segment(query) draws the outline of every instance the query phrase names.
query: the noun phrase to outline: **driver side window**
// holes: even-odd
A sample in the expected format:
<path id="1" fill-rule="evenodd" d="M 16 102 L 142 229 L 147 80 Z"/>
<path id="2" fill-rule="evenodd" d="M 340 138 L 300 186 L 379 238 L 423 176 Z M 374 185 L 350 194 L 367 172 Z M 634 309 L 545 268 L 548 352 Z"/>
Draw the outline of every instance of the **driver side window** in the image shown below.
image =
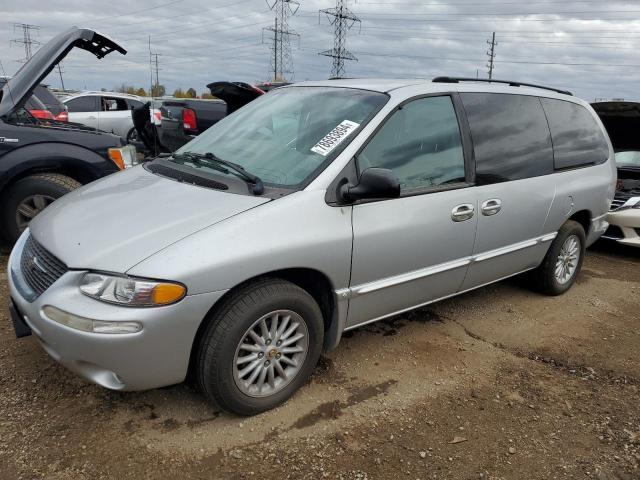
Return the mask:
<path id="1" fill-rule="evenodd" d="M 448 183 L 465 182 L 464 158 L 460 130 L 452 101 L 449 96 L 422 98 L 403 105 L 386 122 L 357 157 L 359 172 L 371 167 L 389 168 L 399 180 L 401 187 L 401 193 L 442 185 Z"/>

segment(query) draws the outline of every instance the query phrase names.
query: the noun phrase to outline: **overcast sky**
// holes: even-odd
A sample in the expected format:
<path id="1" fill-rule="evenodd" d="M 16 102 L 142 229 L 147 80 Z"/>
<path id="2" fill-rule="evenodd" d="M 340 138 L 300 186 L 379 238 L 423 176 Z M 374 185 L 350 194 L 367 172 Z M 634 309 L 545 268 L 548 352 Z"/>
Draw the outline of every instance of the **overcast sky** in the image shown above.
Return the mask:
<path id="1" fill-rule="evenodd" d="M 621 98 L 640 101 L 640 1 L 492 0 L 360 0 L 349 2 L 349 8 L 361 18 L 361 26 L 356 25 L 348 32 L 347 47 L 358 58 L 358 62 L 346 62 L 346 77 L 432 78 L 439 75 L 476 76 L 487 77 L 487 41 L 494 30 L 498 41 L 494 78 L 545 84 L 569 90 L 588 100 L 599 98 Z M 13 21 L 41 26 L 33 39 L 44 42 L 71 25 L 91 27 L 108 35 L 129 51 L 126 57 L 114 52 L 101 61 L 84 51 L 72 52 L 63 64 L 65 86 L 69 88 L 110 89 L 122 83 L 148 88 L 150 79 L 148 39 L 151 35 L 151 50 L 160 54 L 160 80 L 170 94 L 176 87 L 193 87 L 200 93 L 210 81 L 237 80 L 252 82 L 270 79 L 270 50 L 262 28 L 274 25 L 274 15 L 265 0 L 136 0 L 89 1 L 85 0 L 3 0 L 0 5 L 0 60 L 7 76 L 15 73 L 24 54 L 22 45 L 11 43 L 11 39 L 22 37 L 22 30 L 14 29 Z M 290 28 L 301 34 L 299 40 L 292 40 L 294 74 L 290 80 L 322 79 L 330 77 L 331 59 L 317 54 L 333 47 L 333 28 L 318 10 L 335 6 L 330 0 L 300 0 L 300 8 L 290 20 Z M 52 85 L 61 86 L 56 72 L 46 80 Z"/>

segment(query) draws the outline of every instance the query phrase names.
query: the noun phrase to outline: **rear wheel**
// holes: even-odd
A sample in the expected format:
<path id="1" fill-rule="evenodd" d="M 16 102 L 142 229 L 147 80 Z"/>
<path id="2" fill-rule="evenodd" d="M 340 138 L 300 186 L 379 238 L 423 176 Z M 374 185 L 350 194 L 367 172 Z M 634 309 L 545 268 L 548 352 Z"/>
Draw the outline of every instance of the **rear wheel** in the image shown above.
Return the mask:
<path id="1" fill-rule="evenodd" d="M 8 242 L 13 244 L 34 218 L 58 198 L 82 185 L 72 178 L 60 174 L 48 173 L 29 176 L 19 180 L 11 186 L 3 198 L 0 214 L 0 220 Z"/>
<path id="2" fill-rule="evenodd" d="M 138 140 L 138 133 L 135 127 L 132 127 L 127 134 L 126 139 L 126 143 L 129 144 L 133 142 L 137 142 Z"/>
<path id="3" fill-rule="evenodd" d="M 226 300 L 210 320 L 199 345 L 196 368 L 198 382 L 205 395 L 215 404 L 225 410 L 242 415 L 253 415 L 273 408 L 283 403 L 308 380 L 316 365 L 320 354 L 323 340 L 324 325 L 321 312 L 316 302 L 306 291 L 291 283 L 280 279 L 264 279 L 248 285 L 238 291 Z"/>
<path id="4" fill-rule="evenodd" d="M 542 263 L 531 275 L 534 288 L 548 295 L 559 295 L 565 292 L 571 287 L 580 271 L 584 256 L 586 239 L 584 230 L 581 224 L 570 220 L 563 225 L 551 245 Z"/>

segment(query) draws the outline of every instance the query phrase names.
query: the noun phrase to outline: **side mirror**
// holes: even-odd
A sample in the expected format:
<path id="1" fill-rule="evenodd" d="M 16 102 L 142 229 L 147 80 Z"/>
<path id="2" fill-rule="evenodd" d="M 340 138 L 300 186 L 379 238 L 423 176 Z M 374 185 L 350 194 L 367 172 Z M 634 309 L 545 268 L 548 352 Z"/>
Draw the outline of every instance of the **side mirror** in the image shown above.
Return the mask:
<path id="1" fill-rule="evenodd" d="M 339 194 L 340 200 L 351 203 L 358 200 L 369 199 L 375 199 L 396 198 L 400 196 L 400 183 L 391 170 L 382 168 L 368 168 L 362 172 L 359 181 L 357 185 L 347 183 L 341 186 L 339 190 Z"/>

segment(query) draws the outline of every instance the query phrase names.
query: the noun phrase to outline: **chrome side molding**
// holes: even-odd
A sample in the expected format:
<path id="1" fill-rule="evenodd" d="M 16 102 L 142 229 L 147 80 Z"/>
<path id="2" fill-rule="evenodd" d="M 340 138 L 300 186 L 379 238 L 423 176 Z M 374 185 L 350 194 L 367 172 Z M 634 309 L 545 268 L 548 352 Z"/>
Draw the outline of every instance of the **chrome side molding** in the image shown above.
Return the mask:
<path id="1" fill-rule="evenodd" d="M 558 232 L 553 232 L 528 240 L 485 252 L 432 266 L 397 275 L 343 289 L 336 290 L 335 293 L 340 299 L 349 299 L 361 295 L 373 292 L 413 281 L 450 270 L 470 265 L 472 263 L 479 262 L 535 246 L 539 244 L 549 242 L 556 238 Z"/>

